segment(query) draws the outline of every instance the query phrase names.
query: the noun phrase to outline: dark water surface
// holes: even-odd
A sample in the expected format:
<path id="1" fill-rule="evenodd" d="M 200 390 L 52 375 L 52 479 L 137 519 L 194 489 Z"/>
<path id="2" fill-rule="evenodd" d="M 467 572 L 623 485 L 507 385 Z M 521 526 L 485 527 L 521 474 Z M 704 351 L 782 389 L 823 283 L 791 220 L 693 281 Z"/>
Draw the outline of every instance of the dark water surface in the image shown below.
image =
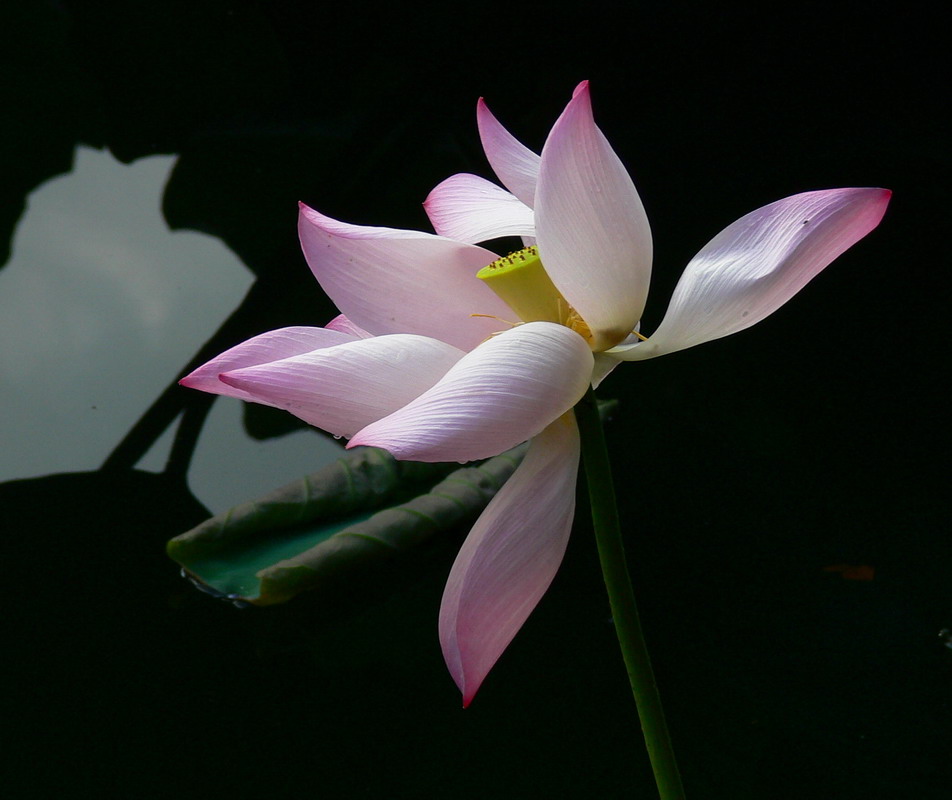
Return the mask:
<path id="1" fill-rule="evenodd" d="M 340 445 L 276 412 L 182 390 L 173 383 L 184 368 L 260 331 L 293 324 L 325 324 L 336 312 L 310 276 L 295 239 L 297 200 L 356 223 L 427 228 L 420 202 L 437 182 L 457 171 L 491 176 L 479 150 L 472 110 L 481 94 L 510 128 L 537 149 L 579 79 L 591 79 L 597 120 L 640 186 L 657 241 L 655 274 L 643 331 L 655 327 L 683 264 L 716 232 L 745 212 L 797 191 L 847 185 L 887 185 L 895 196 L 884 223 L 778 313 L 748 332 L 657 361 L 622 366 L 601 391 L 621 402 L 609 432 L 635 586 L 690 798 L 938 798 L 948 796 L 952 651 L 938 634 L 952 627 L 947 473 L 948 135 L 936 123 L 944 69 L 929 21 L 873 18 L 865 7 L 796 6 L 763 18 L 687 6 L 587 4 L 584 10 L 473 7 L 379 12 L 323 4 L 213 2 L 148 5 L 35 2 L 19 9 L 4 76 L 3 185 L 0 193 L 0 506 L 6 603 L 5 797 L 652 797 L 653 787 L 609 618 L 583 500 L 565 564 L 550 591 L 465 713 L 442 661 L 435 629 L 441 590 L 464 530 L 379 574 L 276 608 L 239 610 L 194 591 L 164 554 L 164 542 L 210 515 L 327 464 Z"/>

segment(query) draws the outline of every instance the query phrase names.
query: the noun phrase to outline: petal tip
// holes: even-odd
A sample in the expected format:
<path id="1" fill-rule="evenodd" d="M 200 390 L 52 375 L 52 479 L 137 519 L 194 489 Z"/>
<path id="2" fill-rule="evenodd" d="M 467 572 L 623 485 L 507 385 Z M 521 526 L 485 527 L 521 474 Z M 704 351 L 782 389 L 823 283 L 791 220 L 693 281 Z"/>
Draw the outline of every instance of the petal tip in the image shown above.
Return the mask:
<path id="1" fill-rule="evenodd" d="M 305 219 L 311 222 L 316 222 L 315 218 L 319 218 L 322 216 L 303 201 L 298 201 L 299 220 Z"/>
<path id="2" fill-rule="evenodd" d="M 217 377 L 219 381 L 235 388 L 244 388 L 238 384 L 244 383 L 243 382 L 240 377 L 235 376 L 236 371 L 220 373 Z"/>
<path id="3" fill-rule="evenodd" d="M 177 381 L 178 385 L 186 388 L 203 390 L 203 376 L 198 374 L 201 368 L 200 367 Z"/>
<path id="4" fill-rule="evenodd" d="M 858 190 L 854 196 L 865 209 L 867 214 L 870 219 L 871 226 L 870 231 L 878 225 L 881 221 L 891 200 L 892 194 L 890 189 L 876 187 Z"/>
<path id="5" fill-rule="evenodd" d="M 584 92 L 584 93 L 588 93 L 590 90 L 590 83 L 587 79 L 580 82 L 575 88 L 572 95 L 573 99 L 574 99 Z"/>

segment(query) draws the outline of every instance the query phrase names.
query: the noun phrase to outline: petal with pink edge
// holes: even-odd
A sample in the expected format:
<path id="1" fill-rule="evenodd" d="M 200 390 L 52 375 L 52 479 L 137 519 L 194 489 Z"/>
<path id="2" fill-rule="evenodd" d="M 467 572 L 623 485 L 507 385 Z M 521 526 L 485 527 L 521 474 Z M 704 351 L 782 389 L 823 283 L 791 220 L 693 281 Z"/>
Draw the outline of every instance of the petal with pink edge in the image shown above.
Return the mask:
<path id="1" fill-rule="evenodd" d="M 482 682 L 549 587 L 562 560 L 572 526 L 575 503 L 575 488 L 579 459 L 579 437 L 573 413 L 569 412 L 549 425 L 531 442 L 526 458 L 480 516 L 463 545 L 452 568 L 444 591 L 439 622 L 440 642 L 449 671 L 463 695 L 463 706 L 469 705 Z"/>
<path id="2" fill-rule="evenodd" d="M 594 350 L 606 349 L 624 340 L 642 315 L 650 277 L 652 253 L 651 233 L 644 208 L 627 171 L 593 120 L 588 83 L 583 82 L 553 127 L 543 148 L 535 204 L 536 238 L 540 256 L 552 281 L 595 334 Z"/>
<path id="3" fill-rule="evenodd" d="M 325 327 L 330 330 L 340 331 L 351 335 L 357 338 L 371 338 L 373 335 L 356 325 L 344 315 L 340 314 L 329 322 Z"/>
<path id="4" fill-rule="evenodd" d="M 539 173 L 540 157 L 517 140 L 496 118 L 481 97 L 477 105 L 477 124 L 484 151 L 493 170 L 502 183 L 521 201 L 530 208 L 534 207 L 536 185 Z"/>
<path id="5" fill-rule="evenodd" d="M 353 341 L 355 337 L 347 332 L 326 328 L 298 327 L 284 328 L 258 335 L 233 347 L 201 366 L 179 381 L 182 386 L 250 401 L 255 399 L 242 390 L 220 381 L 219 377 L 222 373 L 241 368 L 254 366 Z"/>
<path id="6" fill-rule="evenodd" d="M 640 360 L 680 350 L 738 332 L 762 320 L 783 305 L 837 257 L 875 228 L 883 217 L 892 192 L 877 188 L 847 188 L 803 193 L 780 200 L 744 216 L 717 235 L 689 263 L 675 289 L 667 311 L 657 330 L 646 342 L 617 348 L 611 352 L 624 360 Z"/>
<path id="7" fill-rule="evenodd" d="M 385 448 L 397 458 L 429 462 L 450 461 L 464 462 L 493 456 L 540 433 L 547 425 L 573 407 L 586 391 L 593 370 L 593 356 L 584 339 L 568 328 L 549 322 L 531 322 L 499 334 L 466 355 L 435 386 L 399 410 L 358 432 L 347 446 L 367 445 Z"/>
<path id="8" fill-rule="evenodd" d="M 359 340 L 269 363 L 232 371 L 221 375 L 220 380 L 248 395 L 252 400 L 285 409 L 312 425 L 339 436 L 350 436 L 360 429 L 400 408 L 436 384 L 465 353 L 436 339 L 407 334 L 395 334 Z"/>
<path id="9" fill-rule="evenodd" d="M 433 189 L 423 204 L 437 234 L 466 243 L 474 243 L 507 236 L 534 236 L 535 232 L 532 210 L 513 195 L 492 183 L 475 175 L 461 173 L 446 179 Z"/>
<path id="10" fill-rule="evenodd" d="M 467 351 L 503 326 L 498 319 L 470 316 L 476 314 L 512 320 L 512 310 L 475 276 L 477 271 L 496 259 L 496 255 L 482 248 L 422 232 L 345 224 L 327 217 L 302 204 L 299 220 L 299 234 L 307 262 L 324 290 L 353 324 L 375 335 L 394 333 L 412 333 L 439 339 Z"/>

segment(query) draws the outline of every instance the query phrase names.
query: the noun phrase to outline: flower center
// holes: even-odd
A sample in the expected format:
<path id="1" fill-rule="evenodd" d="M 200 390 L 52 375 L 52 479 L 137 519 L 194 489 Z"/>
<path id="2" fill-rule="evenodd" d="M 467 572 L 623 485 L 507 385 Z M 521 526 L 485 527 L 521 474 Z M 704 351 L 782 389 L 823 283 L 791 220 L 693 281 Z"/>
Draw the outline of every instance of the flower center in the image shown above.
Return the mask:
<path id="1" fill-rule="evenodd" d="M 477 272 L 477 277 L 485 282 L 501 299 L 507 303 L 523 322 L 543 321 L 552 322 L 566 326 L 578 333 L 592 346 L 593 336 L 588 325 L 555 287 L 544 268 L 536 246 L 530 246 L 496 260 Z"/>

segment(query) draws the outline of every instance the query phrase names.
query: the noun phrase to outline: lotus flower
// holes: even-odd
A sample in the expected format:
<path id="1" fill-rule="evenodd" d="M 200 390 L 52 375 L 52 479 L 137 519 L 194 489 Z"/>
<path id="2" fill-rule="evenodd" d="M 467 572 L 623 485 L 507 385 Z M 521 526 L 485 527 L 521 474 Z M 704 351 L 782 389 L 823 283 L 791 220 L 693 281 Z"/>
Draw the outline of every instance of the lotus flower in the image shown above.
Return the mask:
<path id="1" fill-rule="evenodd" d="M 621 362 L 656 357 L 740 331 L 774 312 L 834 259 L 878 225 L 891 194 L 884 189 L 854 188 L 809 192 L 780 200 L 746 215 L 713 238 L 687 266 L 659 328 L 647 339 L 635 333 L 646 300 L 651 264 L 651 236 L 644 209 L 628 173 L 593 120 L 587 81 L 578 87 L 537 156 L 506 131 L 480 99 L 476 116 L 485 153 L 505 189 L 471 174 L 454 175 L 433 189 L 424 206 L 438 234 L 352 225 L 333 220 L 301 204 L 299 231 L 305 257 L 318 282 L 343 313 L 324 328 L 287 328 L 260 335 L 220 355 L 182 380 L 183 385 L 287 409 L 307 422 L 358 445 L 381 446 L 400 459 L 462 462 L 490 457 L 525 440 L 532 440 L 525 460 L 476 521 L 449 573 L 438 628 L 446 662 L 467 706 L 487 674 L 549 586 L 562 559 L 573 520 L 580 443 L 572 408 L 589 388 Z M 521 236 L 534 247 L 502 259 L 475 243 L 505 236 Z"/>

